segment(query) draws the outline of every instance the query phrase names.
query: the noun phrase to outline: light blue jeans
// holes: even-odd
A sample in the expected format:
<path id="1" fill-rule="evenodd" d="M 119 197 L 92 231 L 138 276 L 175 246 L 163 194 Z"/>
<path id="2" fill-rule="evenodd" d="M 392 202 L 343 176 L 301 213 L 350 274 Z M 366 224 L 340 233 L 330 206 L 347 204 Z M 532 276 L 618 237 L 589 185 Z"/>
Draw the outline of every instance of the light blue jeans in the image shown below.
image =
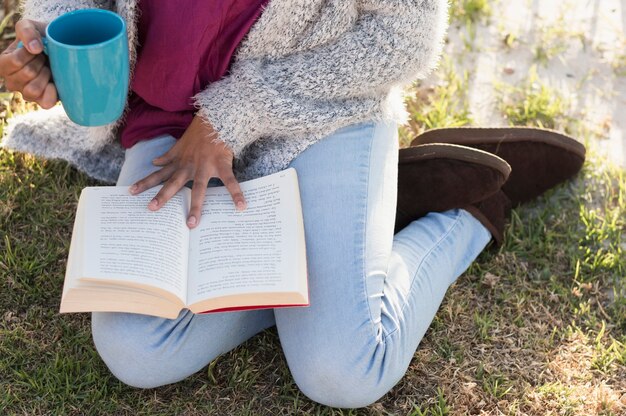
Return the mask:
<path id="1" fill-rule="evenodd" d="M 364 123 L 344 128 L 318 142 L 299 155 L 290 165 L 298 171 L 303 209 L 309 271 L 310 307 L 197 315 L 185 310 L 174 320 L 125 313 L 92 313 L 93 340 L 100 355 L 113 374 L 127 385 L 150 388 L 179 381 L 200 370 L 213 360 L 268 327 L 277 326 L 281 344 L 294 380 L 305 395 L 317 402 L 336 407 L 361 407 L 373 403 L 391 389 L 405 373 L 416 349 L 434 316 L 448 288 L 466 269 L 489 242 L 491 234 L 465 210 L 432 213 L 412 223 L 394 236 L 394 217 L 396 204 L 398 151 L 397 126 L 391 123 Z M 154 171 L 151 160 L 171 147 L 175 141 L 171 136 L 141 142 L 128 150 L 118 185 L 128 185 Z"/>

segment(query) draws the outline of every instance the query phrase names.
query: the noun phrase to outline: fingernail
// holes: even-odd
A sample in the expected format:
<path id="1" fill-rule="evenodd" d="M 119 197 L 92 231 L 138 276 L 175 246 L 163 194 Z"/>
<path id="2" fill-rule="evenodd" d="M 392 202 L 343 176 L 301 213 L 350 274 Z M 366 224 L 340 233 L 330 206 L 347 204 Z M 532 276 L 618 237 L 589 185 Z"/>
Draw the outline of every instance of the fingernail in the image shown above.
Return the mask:
<path id="1" fill-rule="evenodd" d="M 41 43 L 39 42 L 40 41 L 36 39 L 29 42 L 29 46 L 31 50 L 36 50 L 41 49 Z"/>
<path id="2" fill-rule="evenodd" d="M 158 200 L 155 198 L 151 200 L 148 206 L 151 209 L 156 209 L 158 206 Z"/>
<path id="3" fill-rule="evenodd" d="M 195 226 L 197 224 L 197 220 L 195 216 L 190 216 L 187 221 L 188 225 L 191 226 Z"/>
<path id="4" fill-rule="evenodd" d="M 246 208 L 246 204 L 242 201 L 238 201 L 236 205 L 238 210 L 242 211 Z"/>
<path id="5" fill-rule="evenodd" d="M 129 192 L 132 194 L 135 194 L 137 192 L 138 188 L 139 187 L 135 184 L 133 185 L 129 188 Z"/>

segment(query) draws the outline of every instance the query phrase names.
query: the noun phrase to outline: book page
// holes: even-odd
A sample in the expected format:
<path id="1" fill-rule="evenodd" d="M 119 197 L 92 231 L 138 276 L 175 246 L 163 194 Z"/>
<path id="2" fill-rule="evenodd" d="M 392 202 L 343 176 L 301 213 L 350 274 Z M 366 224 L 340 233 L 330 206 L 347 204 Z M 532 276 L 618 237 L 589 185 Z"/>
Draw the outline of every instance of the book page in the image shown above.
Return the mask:
<path id="1" fill-rule="evenodd" d="M 124 281 L 133 284 L 149 285 L 171 292 L 185 303 L 188 257 L 189 232 L 185 222 L 188 211 L 188 195 L 190 191 L 186 188 L 177 194 L 158 211 L 152 212 L 146 207 L 161 187 L 153 188 L 137 196 L 130 195 L 127 187 L 94 187 L 85 189 L 80 203 L 84 203 L 84 240 L 83 278 Z"/>
<path id="2" fill-rule="evenodd" d="M 76 213 L 68 256 L 64 283 L 62 295 L 62 300 L 70 289 L 77 286 L 79 282 L 80 273 L 82 269 L 83 248 L 83 244 L 84 204 L 85 195 L 81 194 Z"/>
<path id="3" fill-rule="evenodd" d="M 302 281 L 296 274 L 302 275 L 303 265 L 305 261 L 304 238 L 300 200 L 295 169 L 288 170 L 240 184 L 248 206 L 244 212 L 236 211 L 231 196 L 224 187 L 208 188 L 200 226 L 190 232 L 190 253 L 188 305 L 207 298 L 253 292 L 277 292 L 302 290 Z"/>

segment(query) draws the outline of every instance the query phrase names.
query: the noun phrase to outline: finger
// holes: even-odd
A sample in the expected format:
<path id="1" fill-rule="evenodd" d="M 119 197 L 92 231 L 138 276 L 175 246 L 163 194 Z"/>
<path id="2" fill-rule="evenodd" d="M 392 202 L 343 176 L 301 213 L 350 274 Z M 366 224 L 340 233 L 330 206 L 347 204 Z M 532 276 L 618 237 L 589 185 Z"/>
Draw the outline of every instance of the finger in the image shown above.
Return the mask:
<path id="1" fill-rule="evenodd" d="M 188 173 L 188 171 L 182 170 L 178 170 L 164 185 L 154 198 L 150 202 L 148 205 L 148 209 L 155 211 L 159 209 L 165 205 L 179 190 L 183 188 L 188 181 L 192 178 Z"/>
<path id="2" fill-rule="evenodd" d="M 29 101 L 35 101 L 42 97 L 45 91 L 46 87 L 49 83 L 50 79 L 50 71 L 48 67 L 43 67 L 39 73 L 39 75 L 25 85 L 22 91 L 22 94 L 25 99 Z"/>
<path id="3" fill-rule="evenodd" d="M 172 162 L 176 154 L 176 144 L 171 148 L 164 154 L 154 159 L 153 159 L 152 163 L 156 166 L 164 166 Z"/>
<path id="4" fill-rule="evenodd" d="M 231 169 L 223 169 L 220 173 L 220 178 L 231 195 L 232 198 L 237 210 L 242 211 L 246 209 L 246 203 L 245 199 L 238 182 L 235 177 Z"/>
<path id="5" fill-rule="evenodd" d="M 191 195 L 191 203 L 190 212 L 187 220 L 187 224 L 190 229 L 195 228 L 200 222 L 202 209 L 210 176 L 208 172 L 201 172 L 203 173 L 198 173 L 194 179 Z"/>
<path id="6" fill-rule="evenodd" d="M 49 109 L 53 107 L 58 101 L 58 96 L 56 88 L 53 83 L 48 83 L 43 94 L 36 102 L 44 109 Z"/>
<path id="7" fill-rule="evenodd" d="M 24 98 L 29 101 L 34 101 L 42 95 L 50 78 L 50 71 L 45 65 L 45 59 L 35 59 L 18 71 L 6 78 L 6 85 L 9 90 L 21 92 Z"/>
<path id="8" fill-rule="evenodd" d="M 22 41 L 25 49 L 27 49 L 30 53 L 35 55 L 43 52 L 43 44 L 41 34 L 45 32 L 46 23 L 37 22 L 25 19 L 17 22 L 15 26 L 16 37 Z"/>
<path id="9" fill-rule="evenodd" d="M 0 57 L 0 68 L 2 68 L 2 73 L 4 77 L 10 76 L 23 69 L 27 65 L 37 59 L 41 59 L 44 63 L 46 58 L 42 55 L 33 55 L 24 48 L 20 48 L 9 52 L 8 48 Z"/>
<path id="10" fill-rule="evenodd" d="M 11 78 L 17 82 L 25 85 L 32 81 L 39 76 L 44 68 L 47 68 L 46 63 L 46 58 L 41 55 L 37 55 L 39 56 L 34 56 L 34 58 L 20 69 L 9 76 Z"/>
<path id="11" fill-rule="evenodd" d="M 152 173 L 134 184 L 129 188 L 129 192 L 133 195 L 140 194 L 146 190 L 158 185 L 171 177 L 175 170 L 175 166 L 167 166 Z"/>
<path id="12" fill-rule="evenodd" d="M 10 43 L 8 47 L 2 52 L 3 55 L 7 55 L 11 53 L 16 50 L 19 43 L 20 42 L 19 39 L 15 39 L 14 41 Z"/>

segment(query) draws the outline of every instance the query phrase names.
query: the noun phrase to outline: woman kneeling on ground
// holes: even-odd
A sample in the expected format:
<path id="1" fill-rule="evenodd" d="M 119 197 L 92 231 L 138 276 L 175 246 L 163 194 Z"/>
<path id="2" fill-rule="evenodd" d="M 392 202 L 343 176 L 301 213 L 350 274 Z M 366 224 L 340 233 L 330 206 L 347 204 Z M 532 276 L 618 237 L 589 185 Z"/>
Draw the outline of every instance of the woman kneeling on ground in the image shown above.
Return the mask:
<path id="1" fill-rule="evenodd" d="M 291 166 L 298 171 L 305 226 L 311 307 L 195 315 L 186 310 L 173 320 L 126 313 L 92 313 L 93 340 L 100 355 L 115 377 L 132 386 L 150 388 L 180 381 L 266 328 L 276 325 L 289 368 L 298 387 L 312 400 L 335 407 L 364 407 L 379 399 L 402 378 L 448 287 L 461 275 L 493 238 L 499 243 L 509 207 L 534 197 L 578 171 L 585 154 L 569 138 L 546 131 L 538 139 L 522 129 L 510 140 L 504 140 L 506 131 L 444 130 L 417 139 L 411 148 L 398 151 L 397 127 L 406 117 L 400 90 L 432 69 L 440 53 L 447 23 L 447 0 L 223 0 L 208 2 L 197 0 L 27 0 L 15 32 L 26 48 L 16 49 L 17 41 L 0 56 L 0 73 L 8 88 L 48 109 L 56 104 L 57 96 L 40 40 L 47 23 L 61 14 L 79 8 L 106 8 L 118 12 L 127 22 L 130 42 L 131 88 L 124 120 L 103 128 L 79 128 L 59 115 L 38 116 L 32 128 L 13 127 L 11 140 L 49 143 L 50 137 L 63 137 L 53 150 L 95 177 L 104 160 L 120 142 L 126 153 L 116 184 L 129 186 L 135 195 L 163 182 L 164 186 L 148 207 L 158 211 L 186 182 L 193 181 L 189 228 L 197 227 L 207 184 L 212 177 L 223 181 L 240 210 L 246 205 L 237 181 L 266 175 Z"/>

